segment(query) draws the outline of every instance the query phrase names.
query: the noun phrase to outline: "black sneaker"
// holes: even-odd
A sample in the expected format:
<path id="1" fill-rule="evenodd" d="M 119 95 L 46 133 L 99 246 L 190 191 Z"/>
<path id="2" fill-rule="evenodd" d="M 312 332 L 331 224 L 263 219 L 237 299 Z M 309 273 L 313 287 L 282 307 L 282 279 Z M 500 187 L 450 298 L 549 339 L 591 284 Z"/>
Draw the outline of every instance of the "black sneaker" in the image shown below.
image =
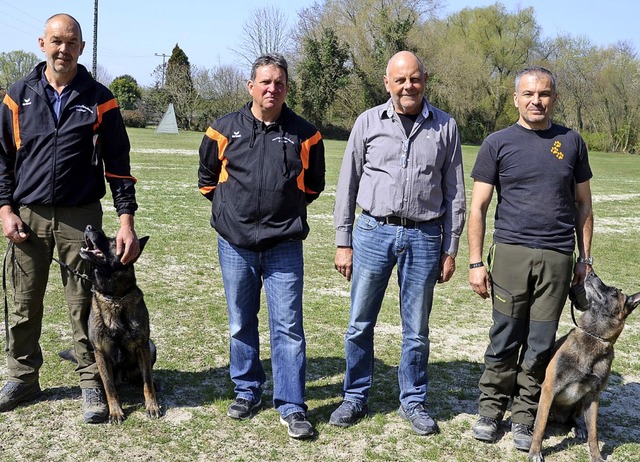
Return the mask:
<path id="1" fill-rule="evenodd" d="M 288 435 L 293 438 L 300 439 L 309 438 L 314 435 L 314 429 L 311 423 L 308 421 L 304 412 L 295 412 L 285 417 L 280 417 L 281 424 L 287 426 L 288 430 Z"/>
<path id="2" fill-rule="evenodd" d="M 472 431 L 474 438 L 478 440 L 492 443 L 496 441 L 499 424 L 498 420 L 490 417 L 484 416 L 480 416 L 476 423 L 472 427 Z"/>
<path id="3" fill-rule="evenodd" d="M 528 425 L 520 423 L 512 423 L 512 427 L 513 443 L 515 448 L 522 451 L 529 451 L 532 443 L 533 430 L 533 426 Z"/>
<path id="4" fill-rule="evenodd" d="M 368 408 L 367 404 L 363 404 L 348 400 L 344 400 L 336 410 L 330 416 L 329 424 L 341 427 L 348 427 L 353 425 L 368 415 Z"/>
<path id="5" fill-rule="evenodd" d="M 431 416 L 427 412 L 423 404 L 419 403 L 413 407 L 409 412 L 401 405 L 399 408 L 398 413 L 402 419 L 410 421 L 413 431 L 417 434 L 423 436 L 438 433 L 438 428 L 437 424 Z"/>
<path id="6" fill-rule="evenodd" d="M 109 411 L 103 389 L 98 388 L 82 388 L 83 408 L 83 418 L 85 422 L 91 424 L 102 423 L 106 421 L 109 415 Z"/>
<path id="7" fill-rule="evenodd" d="M 0 391 L 0 412 L 4 412 L 11 411 L 21 403 L 32 400 L 38 396 L 41 392 L 38 380 L 32 383 L 14 382 L 9 380 Z"/>
<path id="8" fill-rule="evenodd" d="M 230 404 L 227 411 L 227 415 L 233 419 L 244 420 L 248 419 L 254 416 L 259 410 L 262 405 L 261 398 L 256 402 L 241 398 L 236 398 L 234 402 Z"/>

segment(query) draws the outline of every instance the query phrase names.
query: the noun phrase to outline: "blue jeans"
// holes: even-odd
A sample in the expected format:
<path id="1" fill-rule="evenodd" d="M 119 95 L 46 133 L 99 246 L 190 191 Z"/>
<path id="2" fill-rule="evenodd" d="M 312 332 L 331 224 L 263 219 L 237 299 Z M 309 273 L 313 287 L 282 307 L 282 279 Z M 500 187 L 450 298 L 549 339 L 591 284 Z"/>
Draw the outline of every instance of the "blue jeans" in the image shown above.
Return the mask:
<path id="1" fill-rule="evenodd" d="M 441 223 L 437 221 L 420 224 L 413 228 L 381 224 L 373 217 L 363 214 L 358 218 L 353 233 L 353 263 L 350 322 L 345 338 L 346 370 L 344 385 L 344 399 L 366 404 L 372 382 L 374 363 L 374 329 L 384 296 L 393 269 L 397 264 L 397 273 L 400 290 L 400 311 L 402 326 L 402 345 L 398 376 L 400 391 L 400 401 L 404 408 L 409 410 L 419 403 L 425 403 L 428 381 L 426 369 L 429 355 L 428 323 L 433 299 L 433 291 L 439 275 L 439 265 L 441 250 Z"/>
<path id="2" fill-rule="evenodd" d="M 307 407 L 304 402 L 306 365 L 306 345 L 303 328 L 302 297 L 304 268 L 302 241 L 284 241 L 265 251 L 254 251 L 234 246 L 218 235 L 218 253 L 228 307 L 230 334 L 230 376 L 235 385 L 236 397 L 256 401 L 261 398 L 263 385 L 266 379 L 260 356 L 258 321 L 261 288 L 264 281 L 267 300 L 273 379 L 273 405 L 284 418 L 293 412 L 306 411 Z"/>

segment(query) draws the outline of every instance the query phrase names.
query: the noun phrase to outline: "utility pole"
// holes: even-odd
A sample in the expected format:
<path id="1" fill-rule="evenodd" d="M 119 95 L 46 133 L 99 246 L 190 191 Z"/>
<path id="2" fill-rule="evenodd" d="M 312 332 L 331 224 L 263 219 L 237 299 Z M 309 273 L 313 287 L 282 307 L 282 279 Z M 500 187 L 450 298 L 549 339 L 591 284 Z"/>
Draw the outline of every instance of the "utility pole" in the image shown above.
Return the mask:
<path id="1" fill-rule="evenodd" d="M 165 64 L 166 58 L 170 56 L 164 53 L 155 53 L 155 56 L 158 56 L 163 58 L 162 71 L 162 79 L 161 86 L 164 87 L 165 77 L 165 68 L 166 70 Z"/>
<path id="2" fill-rule="evenodd" d="M 98 19 L 98 0 L 94 0 L 94 19 L 93 42 L 93 57 L 92 68 L 93 78 L 96 79 L 97 77 L 97 41 Z"/>

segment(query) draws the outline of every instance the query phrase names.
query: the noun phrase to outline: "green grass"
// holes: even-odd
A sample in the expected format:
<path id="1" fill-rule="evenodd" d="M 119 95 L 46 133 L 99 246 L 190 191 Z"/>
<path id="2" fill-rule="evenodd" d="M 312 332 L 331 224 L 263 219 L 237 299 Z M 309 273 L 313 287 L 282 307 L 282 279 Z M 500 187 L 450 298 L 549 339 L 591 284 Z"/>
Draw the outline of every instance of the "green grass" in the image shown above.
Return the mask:
<path id="1" fill-rule="evenodd" d="M 52 267 L 41 343 L 46 361 L 40 374 L 45 396 L 41 401 L 0 415 L 0 452 L 4 460 L 105 461 L 116 460 L 157 461 L 226 460 L 241 461 L 319 460 L 376 461 L 524 461 L 527 455 L 513 450 L 508 432 L 497 445 L 484 445 L 471 438 L 470 427 L 475 419 L 478 380 L 490 325 L 490 304 L 473 294 L 467 280 L 468 254 L 466 236 L 462 239 L 457 272 L 449 283 L 437 286 L 432 317 L 429 404 L 442 429 L 440 434 L 427 438 L 417 437 L 397 415 L 398 398 L 397 371 L 401 338 L 395 277 L 391 281 L 377 325 L 375 374 L 370 403 L 371 416 L 353 428 L 341 429 L 327 425 L 330 413 L 339 404 L 344 367 L 343 340 L 349 313 L 349 284 L 333 269 L 334 241 L 332 214 L 337 178 L 345 143 L 327 140 L 327 191 L 309 207 L 311 232 L 305 244 L 305 323 L 308 347 L 307 404 L 319 436 L 304 443 L 290 439 L 271 404 L 248 423 L 228 420 L 225 409 L 233 397 L 228 372 L 228 332 L 225 302 L 215 247 L 215 234 L 209 224 L 210 204 L 197 192 L 197 150 L 203 134 L 156 135 L 152 130 L 130 129 L 133 173 L 138 179 L 137 191 L 140 208 L 136 215 L 137 234 L 152 236 L 137 265 L 137 275 L 151 314 L 152 332 L 159 354 L 155 375 L 166 416 L 157 421 L 145 420 L 141 391 L 123 389 L 126 421 L 120 426 L 82 424 L 79 384 L 71 364 L 61 361 L 56 354 L 71 344 L 58 267 Z M 597 271 L 604 280 L 631 293 L 640 290 L 639 273 L 640 157 L 595 153 L 591 153 L 595 219 L 594 253 Z M 603 453 L 619 460 L 638 460 L 640 433 L 640 357 L 636 351 L 640 340 L 640 314 L 634 312 L 618 342 L 611 381 L 603 395 L 600 417 L 600 439 L 604 444 Z M 545 441 L 548 461 L 587 460 L 587 447 L 558 431 L 553 442 Z M 262 354 L 269 379 L 266 385 L 267 403 L 271 392 L 268 334 L 265 309 L 261 313 Z M 468 179 L 478 147 L 464 146 L 467 199 L 473 183 Z M 118 227 L 110 199 L 105 198 L 105 229 L 112 234 Z M 563 314 L 560 334 L 572 328 L 568 311 Z M 6 378 L 6 367 L 1 364 L 0 379 Z"/>

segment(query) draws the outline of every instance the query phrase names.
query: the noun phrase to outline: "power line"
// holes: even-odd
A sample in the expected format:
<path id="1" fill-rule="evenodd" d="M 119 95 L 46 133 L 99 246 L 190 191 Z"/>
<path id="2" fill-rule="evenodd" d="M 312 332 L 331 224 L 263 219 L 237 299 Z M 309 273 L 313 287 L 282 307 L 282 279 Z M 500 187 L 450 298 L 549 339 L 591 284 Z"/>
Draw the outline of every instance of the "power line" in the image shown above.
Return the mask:
<path id="1" fill-rule="evenodd" d="M 155 53 L 155 56 L 160 56 L 163 58 L 162 71 L 162 87 L 164 87 L 165 73 L 165 64 L 166 58 L 170 56 L 170 55 L 163 53 Z"/>

